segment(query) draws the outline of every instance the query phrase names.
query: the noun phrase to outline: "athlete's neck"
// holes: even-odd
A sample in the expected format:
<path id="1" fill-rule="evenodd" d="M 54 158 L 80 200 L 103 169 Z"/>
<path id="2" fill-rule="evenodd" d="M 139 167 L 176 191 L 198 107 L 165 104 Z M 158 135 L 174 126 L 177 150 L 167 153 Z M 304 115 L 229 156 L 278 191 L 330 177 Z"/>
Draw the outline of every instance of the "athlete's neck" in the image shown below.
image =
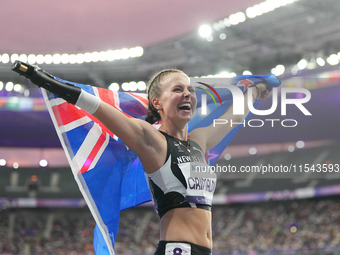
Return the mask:
<path id="1" fill-rule="evenodd" d="M 176 127 L 169 125 L 163 125 L 163 123 L 159 129 L 161 131 L 167 133 L 167 134 L 176 138 L 183 141 L 187 141 L 188 139 L 188 126 L 187 124 L 184 128 L 180 129 Z"/>

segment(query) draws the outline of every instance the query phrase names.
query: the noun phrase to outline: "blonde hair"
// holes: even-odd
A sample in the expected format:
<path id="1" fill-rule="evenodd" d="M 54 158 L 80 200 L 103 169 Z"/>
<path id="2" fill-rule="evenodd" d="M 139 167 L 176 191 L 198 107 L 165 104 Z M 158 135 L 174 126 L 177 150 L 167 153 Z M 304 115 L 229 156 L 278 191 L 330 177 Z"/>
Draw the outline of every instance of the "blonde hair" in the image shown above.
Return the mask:
<path id="1" fill-rule="evenodd" d="M 158 98 L 161 94 L 161 83 L 163 78 L 168 75 L 174 73 L 184 73 L 184 72 L 178 69 L 170 68 L 172 69 L 165 69 L 160 71 L 151 77 L 147 84 L 147 88 L 148 102 L 149 100 L 148 107 L 148 113 L 146 119 L 146 121 L 150 123 L 151 124 L 153 124 L 161 120 L 161 118 L 157 110 L 152 104 L 152 100 L 154 97 Z"/>

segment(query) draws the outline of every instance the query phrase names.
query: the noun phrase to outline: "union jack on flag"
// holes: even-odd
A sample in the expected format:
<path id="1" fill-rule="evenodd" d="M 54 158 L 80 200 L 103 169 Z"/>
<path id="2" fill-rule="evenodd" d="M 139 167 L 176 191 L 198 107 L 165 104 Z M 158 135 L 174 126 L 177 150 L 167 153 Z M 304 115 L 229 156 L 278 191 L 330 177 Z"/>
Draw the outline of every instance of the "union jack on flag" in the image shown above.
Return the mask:
<path id="1" fill-rule="evenodd" d="M 73 105 L 68 103 L 64 100 L 56 97 L 51 93 L 43 90 L 44 97 L 55 127 L 77 183 L 82 194 L 90 210 L 96 221 L 99 232 L 107 245 L 108 251 L 114 255 L 114 242 L 118 229 L 119 215 L 119 211 L 150 200 L 151 198 L 142 169 L 130 166 L 135 165 L 139 165 L 138 159 L 135 153 L 127 148 L 116 136 L 94 117 L 83 110 Z M 147 111 L 147 101 L 144 95 L 129 93 L 115 92 L 108 90 L 79 84 L 75 84 L 86 91 L 99 97 L 104 101 L 110 104 L 127 116 L 133 118 L 145 118 Z"/>
<path id="2" fill-rule="evenodd" d="M 150 194 L 142 166 L 136 154 L 125 146 L 116 136 L 94 117 L 83 110 L 57 97 L 53 94 L 43 89 L 43 94 L 51 117 L 73 173 L 74 177 L 85 200 L 97 224 L 95 231 L 94 248 L 97 254 L 115 254 L 114 245 L 118 229 L 120 210 L 126 209 L 151 200 Z M 104 101 L 131 118 L 146 119 L 148 102 L 145 94 L 122 92 L 115 92 L 105 89 L 64 81 L 80 87 L 89 93 L 98 96 Z M 196 114 L 190 124 L 191 129 L 211 124 L 213 118 L 218 118 L 229 106 L 232 102 L 231 94 L 226 90 L 218 92 L 224 104 L 216 106 L 211 99 L 207 102 L 213 109 L 208 116 Z M 265 81 L 271 86 L 278 86 L 279 82 L 278 78 L 274 76 L 237 76 L 229 83 L 239 86 L 248 86 L 250 82 L 254 84 Z M 207 153 L 210 165 L 215 162 L 237 132 L 240 127 L 236 127 L 214 148 Z M 197 98 L 200 99 L 200 93 L 205 93 L 197 89 Z M 197 113 L 201 104 L 198 100 Z"/>

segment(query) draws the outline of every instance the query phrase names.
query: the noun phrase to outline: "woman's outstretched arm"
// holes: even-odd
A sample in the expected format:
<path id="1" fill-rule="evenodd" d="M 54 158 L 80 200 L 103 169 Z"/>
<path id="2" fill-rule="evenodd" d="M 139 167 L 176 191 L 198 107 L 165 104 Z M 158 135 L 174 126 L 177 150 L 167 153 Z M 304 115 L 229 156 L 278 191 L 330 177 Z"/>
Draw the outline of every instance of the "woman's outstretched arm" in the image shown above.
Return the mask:
<path id="1" fill-rule="evenodd" d="M 244 114 L 240 115 L 233 115 L 234 108 L 233 104 L 218 118 L 228 120 L 228 125 L 216 125 L 213 123 L 206 127 L 194 129 L 190 134 L 190 139 L 194 140 L 200 145 L 204 152 L 208 151 L 214 147 L 234 128 L 245 119 L 249 112 L 248 103 L 248 99 L 247 101 L 249 90 L 247 90 L 244 95 L 245 100 L 244 101 Z M 269 95 L 270 91 L 266 84 L 260 83 L 252 87 L 252 103 L 254 103 L 256 99 L 264 99 Z M 231 123 L 235 123 L 232 126 Z"/>
<path id="2" fill-rule="evenodd" d="M 126 146 L 133 150 L 139 157 L 146 171 L 151 171 L 155 170 L 164 163 L 167 149 L 165 138 L 150 124 L 142 120 L 128 117 L 114 107 L 104 102 L 99 98 L 83 90 L 79 87 L 66 82 L 62 82 L 38 67 L 17 61 L 13 66 L 13 70 L 29 79 L 38 86 L 44 88 L 70 103 L 79 107 L 91 114 L 104 124 L 108 129 L 122 140 Z"/>

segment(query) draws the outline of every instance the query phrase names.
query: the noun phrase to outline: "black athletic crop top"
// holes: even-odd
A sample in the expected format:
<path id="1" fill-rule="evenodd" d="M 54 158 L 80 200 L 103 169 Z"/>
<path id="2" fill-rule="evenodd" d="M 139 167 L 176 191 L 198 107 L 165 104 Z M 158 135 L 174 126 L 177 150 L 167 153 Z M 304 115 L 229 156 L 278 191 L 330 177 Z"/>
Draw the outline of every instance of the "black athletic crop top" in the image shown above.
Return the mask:
<path id="1" fill-rule="evenodd" d="M 193 141 L 181 141 L 163 132 L 161 132 L 165 137 L 167 141 L 167 159 L 164 165 L 156 171 L 150 174 L 146 174 L 149 186 L 156 211 L 161 218 L 166 212 L 172 209 L 186 207 L 199 208 L 207 210 L 211 210 L 213 195 L 216 185 L 216 174 L 207 172 L 208 167 L 202 150 L 198 144 Z"/>

